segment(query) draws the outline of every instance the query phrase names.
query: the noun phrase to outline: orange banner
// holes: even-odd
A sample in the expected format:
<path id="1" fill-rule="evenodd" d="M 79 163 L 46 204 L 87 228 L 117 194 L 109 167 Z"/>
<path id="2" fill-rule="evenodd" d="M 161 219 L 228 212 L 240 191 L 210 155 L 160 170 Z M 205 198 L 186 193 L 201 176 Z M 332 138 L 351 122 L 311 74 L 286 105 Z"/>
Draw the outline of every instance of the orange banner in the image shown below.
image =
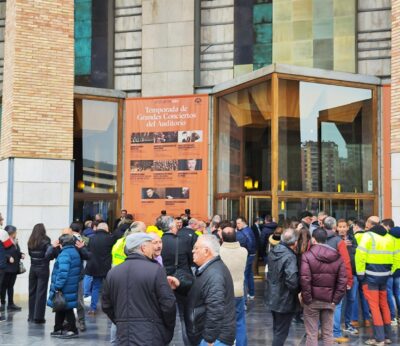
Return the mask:
<path id="1" fill-rule="evenodd" d="M 208 95 L 191 95 L 187 96 L 126 99 L 125 163 L 124 174 L 124 208 L 134 215 L 136 220 L 144 221 L 148 225 L 153 224 L 163 209 L 169 215 L 178 216 L 184 213 L 186 209 L 190 209 L 192 217 L 206 220 L 207 216 L 208 184 L 207 180 L 208 158 Z"/>

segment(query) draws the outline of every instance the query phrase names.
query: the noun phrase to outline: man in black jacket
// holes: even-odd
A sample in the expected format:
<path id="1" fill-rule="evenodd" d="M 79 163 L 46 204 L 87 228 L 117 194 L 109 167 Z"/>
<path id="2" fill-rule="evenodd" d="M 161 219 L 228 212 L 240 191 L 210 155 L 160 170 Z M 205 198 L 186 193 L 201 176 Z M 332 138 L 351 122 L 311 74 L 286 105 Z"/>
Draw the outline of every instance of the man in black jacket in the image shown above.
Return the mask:
<path id="1" fill-rule="evenodd" d="M 85 274 L 89 275 L 93 277 L 91 302 L 90 306 L 91 310 L 87 313 L 91 315 L 96 315 L 97 305 L 99 294 L 103 281 L 111 267 L 112 260 L 111 251 L 116 239 L 109 232 L 108 225 L 105 223 L 100 223 L 94 234 L 90 239 L 88 246 L 91 256 L 88 261 L 86 267 Z"/>
<path id="2" fill-rule="evenodd" d="M 299 294 L 299 277 L 297 259 L 294 249 L 296 248 L 298 236 L 295 230 L 289 228 L 282 233 L 281 242 L 272 249 L 268 257 L 267 296 L 267 305 L 272 312 L 273 320 L 273 339 L 272 346 L 283 346 L 287 337 L 292 319 L 294 315 L 299 309 L 298 292 Z"/>
<path id="3" fill-rule="evenodd" d="M 164 235 L 162 239 L 163 245 L 161 255 L 166 272 L 168 276 L 175 276 L 181 283 L 180 287 L 175 290 L 175 295 L 182 327 L 182 336 L 185 346 L 189 343 L 186 332 L 184 320 L 184 312 L 186 304 L 186 296 L 184 295 L 190 287 L 192 281 L 187 282 L 182 275 L 190 279 L 192 276 L 191 268 L 192 260 L 192 238 L 186 234 L 180 234 L 182 230 L 178 232 L 176 221 L 173 217 L 166 216 L 161 219 L 161 228 L 169 230 Z"/>
<path id="4" fill-rule="evenodd" d="M 219 257 L 220 244 L 214 235 L 203 235 L 198 238 L 193 250 L 193 258 L 195 263 L 199 267 L 196 272 L 196 279 L 189 293 L 187 303 L 185 314 L 185 319 L 187 331 L 190 342 L 194 345 L 206 346 L 210 344 L 215 345 L 233 345 L 236 333 L 236 320 L 235 301 L 233 284 L 231 275 L 228 269 Z"/>
<path id="5" fill-rule="evenodd" d="M 154 250 L 151 236 L 143 233 L 133 233 L 126 238 L 126 251 L 128 256 L 125 262 L 113 268 L 108 274 L 104 284 L 102 299 L 102 309 L 117 327 L 117 340 L 119 346 L 159 346 L 166 345 L 172 340 L 175 324 L 176 312 L 174 295 L 168 283 L 164 269 L 152 258 Z"/>

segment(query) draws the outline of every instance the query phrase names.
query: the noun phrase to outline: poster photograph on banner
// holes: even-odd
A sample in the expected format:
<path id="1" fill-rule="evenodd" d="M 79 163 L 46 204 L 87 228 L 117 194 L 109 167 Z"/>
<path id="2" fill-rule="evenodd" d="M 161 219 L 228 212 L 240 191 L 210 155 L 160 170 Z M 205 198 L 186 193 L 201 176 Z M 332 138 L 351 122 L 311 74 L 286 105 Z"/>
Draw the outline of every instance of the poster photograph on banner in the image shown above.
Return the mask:
<path id="1" fill-rule="evenodd" d="M 156 218 L 161 215 L 161 210 L 166 210 L 168 215 L 177 216 L 181 215 L 186 209 L 190 209 L 192 217 L 207 220 L 208 182 L 207 176 L 208 164 L 208 95 L 192 95 L 187 96 L 148 98 L 134 98 L 126 100 L 124 189 L 124 208 L 135 215 L 135 219 L 143 221 L 149 225 L 154 223 Z"/>

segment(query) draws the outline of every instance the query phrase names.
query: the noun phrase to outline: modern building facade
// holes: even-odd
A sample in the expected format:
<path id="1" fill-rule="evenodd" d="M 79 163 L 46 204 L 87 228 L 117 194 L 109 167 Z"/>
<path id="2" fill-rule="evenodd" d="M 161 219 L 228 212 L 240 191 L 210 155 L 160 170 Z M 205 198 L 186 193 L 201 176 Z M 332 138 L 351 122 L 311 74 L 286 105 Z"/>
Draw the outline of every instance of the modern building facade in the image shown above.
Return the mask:
<path id="1" fill-rule="evenodd" d="M 400 4 L 387 0 L 253 0 L 64 0 L 60 2 L 8 0 L 0 2 L 0 76 L 2 91 L 0 161 L 0 211 L 8 222 L 18 226 L 20 242 L 24 245 L 34 224 L 43 221 L 52 238 L 74 218 L 84 219 L 99 212 L 111 221 L 123 205 L 124 193 L 123 185 L 125 104 L 126 98 L 209 94 L 210 102 L 209 183 L 208 192 L 209 216 L 217 212 L 228 218 L 243 214 L 251 218 L 269 213 L 276 218 L 297 216 L 300 209 L 326 210 L 338 217 L 364 217 L 374 213 L 400 221 L 400 92 Z M 21 293 L 28 288 L 21 279 Z"/>

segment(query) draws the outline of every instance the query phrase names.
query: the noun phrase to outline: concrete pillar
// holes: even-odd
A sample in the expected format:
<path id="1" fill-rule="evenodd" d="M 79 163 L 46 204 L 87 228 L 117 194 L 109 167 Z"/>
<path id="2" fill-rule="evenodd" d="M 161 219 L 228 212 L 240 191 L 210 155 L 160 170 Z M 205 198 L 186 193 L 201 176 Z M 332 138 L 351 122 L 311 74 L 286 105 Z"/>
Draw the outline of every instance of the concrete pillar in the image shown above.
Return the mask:
<path id="1" fill-rule="evenodd" d="M 193 94 L 194 74 L 194 0 L 142 0 L 142 96 L 155 96 L 189 94 Z"/>
<path id="2" fill-rule="evenodd" d="M 400 101 L 399 103 L 400 97 L 400 3 L 397 1 L 392 1 L 392 38 L 391 79 L 391 156 L 392 200 L 392 217 L 398 226 L 400 223 Z"/>
<path id="3" fill-rule="evenodd" d="M 50 1 L 42 0 L 8 0 L 6 4 L 6 18 L 4 60 L 3 105 L 0 152 L 0 209 L 8 224 L 14 224 L 18 230 L 18 237 L 22 251 L 27 253 L 27 241 L 34 225 L 40 222 L 44 223 L 51 238 L 57 237 L 61 229 L 67 226 L 70 221 L 73 145 L 73 98 L 74 76 L 74 2 L 69 0 Z M 28 272 L 18 277 L 15 293 L 27 300 L 28 284 Z M 29 269 L 29 256 L 24 262 Z"/>

